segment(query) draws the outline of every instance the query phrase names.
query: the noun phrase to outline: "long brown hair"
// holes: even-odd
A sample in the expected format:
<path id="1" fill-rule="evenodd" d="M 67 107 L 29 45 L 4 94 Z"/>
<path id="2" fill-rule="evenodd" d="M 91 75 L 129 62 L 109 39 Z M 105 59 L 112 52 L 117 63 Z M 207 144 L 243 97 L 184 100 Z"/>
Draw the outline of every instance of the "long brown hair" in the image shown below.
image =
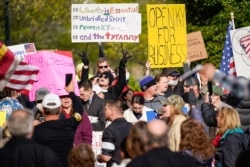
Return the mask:
<path id="1" fill-rule="evenodd" d="M 130 130 L 129 134 L 127 138 L 126 145 L 126 149 L 130 157 L 133 158 L 139 155 L 141 155 L 146 152 L 146 146 L 147 134 L 147 122 L 143 121 L 139 121 L 135 123 Z"/>
<path id="2" fill-rule="evenodd" d="M 215 152 L 215 149 L 210 140 L 208 135 L 206 133 L 204 128 L 202 124 L 192 119 L 186 119 L 181 125 L 181 135 L 180 150 L 189 150 L 191 151 L 193 156 L 198 157 L 202 159 L 208 159 L 213 157 Z"/>

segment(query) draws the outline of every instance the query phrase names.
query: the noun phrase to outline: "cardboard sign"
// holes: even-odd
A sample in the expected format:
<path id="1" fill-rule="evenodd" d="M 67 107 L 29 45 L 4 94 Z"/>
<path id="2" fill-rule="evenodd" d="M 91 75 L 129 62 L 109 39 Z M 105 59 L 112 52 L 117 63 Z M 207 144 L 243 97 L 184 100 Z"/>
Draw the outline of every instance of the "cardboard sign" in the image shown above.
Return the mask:
<path id="1" fill-rule="evenodd" d="M 181 67 L 186 60 L 187 56 L 187 43 L 186 20 L 186 13 L 184 4 L 151 4 L 147 6 L 147 14 L 148 36 L 148 59 L 150 63 L 151 68 L 177 67 Z"/>
<path id="2" fill-rule="evenodd" d="M 22 61 L 24 61 L 25 57 L 24 59 L 24 56 L 29 54 L 36 53 L 36 48 L 34 43 L 24 43 L 26 44 L 22 44 L 9 46 L 8 47 L 14 54 L 17 57 Z"/>
<path id="3" fill-rule="evenodd" d="M 35 100 L 35 91 L 40 88 L 42 87 L 46 87 L 50 92 L 50 93 L 54 93 L 60 96 L 61 95 L 67 95 L 67 93 L 64 89 L 65 85 L 65 78 L 67 73 L 72 73 L 74 83 L 75 87 L 75 92 L 79 97 L 79 89 L 76 80 L 75 75 L 75 71 L 72 57 L 59 54 L 49 51 L 39 51 L 39 52 L 25 56 L 25 61 L 30 64 L 37 66 L 39 69 L 38 78 L 37 82 L 34 83 L 30 92 L 29 93 L 30 100 L 33 101 Z"/>
<path id="4" fill-rule="evenodd" d="M 245 27 L 233 30 L 230 31 L 230 35 L 231 39 L 233 54 L 237 76 L 243 76 L 249 79 L 250 79 L 250 72 L 249 74 L 250 68 L 250 33 L 249 35 L 250 29 L 250 25 L 249 27 Z"/>
<path id="5" fill-rule="evenodd" d="M 187 45 L 188 59 L 190 62 L 207 58 L 208 57 L 207 53 L 203 39 L 201 32 L 202 31 L 197 31 L 199 32 L 194 32 L 187 35 Z"/>
<path id="6" fill-rule="evenodd" d="M 72 42 L 133 42 L 139 42 L 139 35 L 141 32 L 141 14 L 139 14 L 139 6 L 135 2 L 130 4 L 72 4 L 71 13 L 71 32 Z"/>

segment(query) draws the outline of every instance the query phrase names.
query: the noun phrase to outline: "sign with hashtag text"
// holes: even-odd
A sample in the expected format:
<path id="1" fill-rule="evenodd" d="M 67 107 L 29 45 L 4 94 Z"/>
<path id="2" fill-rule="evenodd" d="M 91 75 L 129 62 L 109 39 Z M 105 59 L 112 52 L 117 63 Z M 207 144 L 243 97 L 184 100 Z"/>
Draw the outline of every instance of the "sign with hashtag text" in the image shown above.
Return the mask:
<path id="1" fill-rule="evenodd" d="M 138 4 L 72 4 L 71 13 L 71 35 L 73 43 L 90 42 L 139 42 L 139 35 L 141 32 L 141 14 L 139 13 L 139 9 Z"/>

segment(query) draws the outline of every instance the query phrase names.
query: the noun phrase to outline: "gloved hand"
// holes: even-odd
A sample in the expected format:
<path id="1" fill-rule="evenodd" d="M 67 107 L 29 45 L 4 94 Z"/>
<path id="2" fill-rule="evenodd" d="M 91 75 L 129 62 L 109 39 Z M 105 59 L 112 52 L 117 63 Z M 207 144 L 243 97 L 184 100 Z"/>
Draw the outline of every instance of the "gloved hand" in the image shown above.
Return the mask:
<path id="1" fill-rule="evenodd" d="M 126 51 L 126 52 L 123 52 L 123 56 L 122 59 L 120 60 L 120 66 L 124 66 L 124 68 L 127 62 L 128 59 L 133 56 L 128 55 L 128 52 Z M 128 56 L 127 56 L 128 55 Z"/>
<path id="2" fill-rule="evenodd" d="M 89 60 L 87 56 L 87 52 L 83 51 L 81 52 L 83 53 L 78 53 L 78 54 L 82 59 L 82 63 L 83 61 L 84 66 L 88 66 L 89 64 Z"/>

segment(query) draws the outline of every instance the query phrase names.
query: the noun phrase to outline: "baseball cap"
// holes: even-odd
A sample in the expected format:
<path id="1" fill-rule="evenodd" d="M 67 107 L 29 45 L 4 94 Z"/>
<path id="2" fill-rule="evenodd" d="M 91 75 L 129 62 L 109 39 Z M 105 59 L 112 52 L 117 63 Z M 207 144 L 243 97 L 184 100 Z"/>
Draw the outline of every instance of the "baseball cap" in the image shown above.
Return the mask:
<path id="1" fill-rule="evenodd" d="M 180 109 L 181 110 L 183 108 L 184 104 L 183 98 L 181 96 L 173 94 L 174 95 L 169 96 L 163 103 L 167 105 L 173 105 Z"/>
<path id="2" fill-rule="evenodd" d="M 172 68 L 165 68 L 162 70 L 162 74 L 166 75 L 167 76 L 178 76 L 176 77 L 180 76 L 180 74 L 176 69 Z"/>
<path id="3" fill-rule="evenodd" d="M 43 87 L 44 88 L 40 88 L 36 90 L 35 95 L 35 100 L 36 102 L 42 100 L 43 100 L 43 99 L 45 96 L 46 95 L 50 92 L 49 91 L 47 88 Z"/>
<path id="4" fill-rule="evenodd" d="M 212 89 L 214 94 L 221 96 L 223 96 L 223 91 L 221 87 L 213 85 Z"/>
<path id="5" fill-rule="evenodd" d="M 46 108 L 52 109 L 59 108 L 61 105 L 61 101 L 58 95 L 51 93 L 50 93 L 46 95 L 45 96 L 42 103 L 43 107 Z"/>
<path id="6" fill-rule="evenodd" d="M 142 78 L 140 82 L 140 87 L 142 91 L 144 91 L 148 89 L 150 87 L 157 84 L 156 83 L 156 82 L 154 78 L 150 76 L 146 76 Z"/>

